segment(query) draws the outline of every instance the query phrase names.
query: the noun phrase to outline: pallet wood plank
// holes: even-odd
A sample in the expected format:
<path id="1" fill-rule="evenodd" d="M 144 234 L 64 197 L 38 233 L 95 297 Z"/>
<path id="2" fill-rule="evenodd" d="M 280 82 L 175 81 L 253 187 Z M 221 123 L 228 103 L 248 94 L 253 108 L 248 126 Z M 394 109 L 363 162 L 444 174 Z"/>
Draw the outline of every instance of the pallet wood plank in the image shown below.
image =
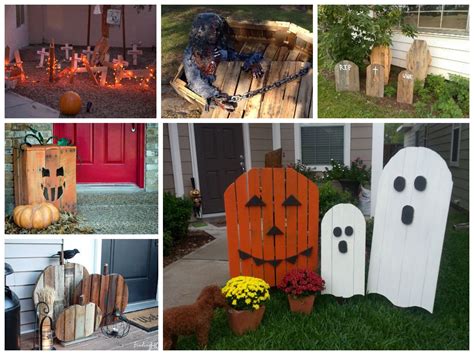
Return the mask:
<path id="1" fill-rule="evenodd" d="M 264 251 L 263 249 L 264 260 L 269 261 L 275 260 L 276 257 L 275 252 L 275 237 L 267 235 L 268 233 L 275 224 L 274 216 L 273 193 L 274 195 L 273 186 L 273 172 L 271 168 L 266 168 L 261 170 L 262 192 L 262 199 L 266 205 L 263 211 L 263 227 L 264 239 L 263 243 Z M 265 281 L 271 285 L 276 285 L 275 272 L 274 266 L 267 262 L 264 263 L 265 277 Z"/>
<path id="2" fill-rule="evenodd" d="M 297 246 L 298 242 L 298 210 L 297 206 L 294 206 L 286 208 L 286 258 L 294 257 L 294 256 L 298 255 L 298 250 Z M 293 169 L 285 169 L 286 177 L 286 193 L 285 197 L 296 196 L 298 195 L 298 177 L 297 172 Z M 288 264 L 287 269 L 289 270 L 296 265 L 297 261 Z"/>
<path id="3" fill-rule="evenodd" d="M 318 241 L 319 237 L 319 190 L 317 185 L 312 183 L 308 182 L 308 248 L 311 248 L 312 252 L 312 257 L 308 258 L 308 269 L 316 272 L 318 268 L 319 264 L 319 257 L 318 253 L 319 245 Z"/>
<path id="4" fill-rule="evenodd" d="M 261 220 L 262 206 L 248 206 L 249 211 L 250 221 L 251 255 L 256 258 L 263 259 L 263 252 L 262 243 L 264 236 L 261 226 Z M 259 170 L 253 169 L 248 172 L 248 190 L 249 196 L 256 196 L 260 197 L 260 192 L 261 188 Z M 263 265 L 255 262 L 252 263 L 252 275 L 259 278 L 264 278 L 264 269 Z"/>
<path id="5" fill-rule="evenodd" d="M 308 180 L 303 174 L 298 174 L 297 182 L 298 190 L 297 198 L 301 205 L 298 208 L 298 233 L 297 242 L 298 254 L 302 253 L 308 249 L 308 235 L 307 231 L 309 211 L 308 208 Z M 307 262 L 308 258 L 300 256 L 299 254 L 297 262 L 298 267 L 304 269 L 308 267 Z M 312 251 L 313 253 L 316 251 Z"/>
<path id="6" fill-rule="evenodd" d="M 298 90 L 301 83 L 301 77 L 300 79 L 287 83 L 284 88 L 284 96 L 280 111 L 278 117 L 283 118 L 295 118 L 295 113 L 297 101 Z M 288 62 L 289 70 L 289 74 L 295 73 L 302 69 L 304 64 L 296 62 Z"/>
<path id="7" fill-rule="evenodd" d="M 215 75 L 216 79 L 213 84 L 215 87 L 222 91 L 225 80 L 229 66 L 228 63 L 230 62 L 221 62 L 217 67 Z M 211 118 L 214 110 L 211 109 L 208 111 L 203 110 L 202 115 L 201 113 L 201 118 Z M 205 105 L 205 101 L 204 99 L 204 103 Z"/>
<path id="8" fill-rule="evenodd" d="M 312 117 L 308 114 L 310 113 L 311 102 L 313 91 L 312 84 L 313 86 L 313 69 L 311 68 L 308 72 L 308 74 L 301 79 L 300 87 L 299 88 L 295 114 L 294 118 L 308 118 Z"/>
<path id="9" fill-rule="evenodd" d="M 241 74 L 241 66 L 242 66 L 241 62 L 235 61 L 237 62 L 228 62 L 226 63 L 228 67 L 226 73 L 222 87 L 221 91 L 228 95 L 234 95 L 236 91 L 238 84 L 240 76 L 251 75 L 251 74 L 243 72 L 243 70 Z M 216 107 L 212 112 L 211 117 L 214 118 L 226 118 L 230 115 L 228 111 L 220 107 Z"/>
<path id="10" fill-rule="evenodd" d="M 286 223 L 286 212 L 287 208 L 283 205 L 286 198 L 285 193 L 285 169 L 277 168 L 272 170 L 273 174 L 274 194 L 274 214 L 275 226 L 283 232 L 283 235 L 278 235 L 274 237 L 275 251 L 275 256 L 276 260 L 282 260 L 275 266 L 275 283 L 278 285 L 284 277 L 287 271 L 287 263 L 286 259 L 287 255 L 286 250 L 286 235 L 285 231 Z"/>
<path id="11" fill-rule="evenodd" d="M 409 70 L 405 70 L 400 72 L 398 76 L 397 95 L 397 102 L 402 103 L 409 104 L 413 104 L 414 81 L 414 76 Z"/>
<path id="12" fill-rule="evenodd" d="M 334 74 L 335 72 L 335 79 L 336 91 L 340 92 L 343 91 L 353 91 L 357 92 L 360 90 L 359 71 L 358 66 L 354 63 L 348 60 L 343 60 L 335 65 Z"/>
<path id="13" fill-rule="evenodd" d="M 244 118 L 258 118 L 261 103 L 263 99 L 262 96 L 264 95 L 257 95 L 247 100 L 246 99 L 245 107 L 245 111 Z M 268 72 L 270 67 L 270 63 L 266 61 L 262 61 L 261 65 L 263 69 L 264 73 L 263 77 L 259 78 L 253 78 L 250 89 L 252 91 L 260 88 L 264 86 L 268 82 L 267 79 L 269 74 Z"/>
<path id="14" fill-rule="evenodd" d="M 61 341 L 67 341 L 65 342 L 73 341 L 85 338 L 93 334 L 99 327 L 100 322 L 102 318 L 102 313 L 99 307 L 94 302 L 82 305 L 73 305 L 65 309 L 59 316 L 55 332 L 57 338 Z"/>
<path id="15" fill-rule="evenodd" d="M 281 99 L 283 95 L 281 91 L 281 87 L 267 92 L 263 96 L 258 117 L 265 118 L 274 117 L 274 110 L 279 110 L 281 103 Z M 270 84 L 280 79 L 281 78 L 286 66 L 286 63 L 277 61 L 273 61 L 270 66 L 269 73 L 267 79 L 267 84 Z"/>
<path id="16" fill-rule="evenodd" d="M 75 305 L 76 310 L 75 319 L 75 330 L 74 339 L 80 339 L 84 337 L 85 337 L 85 325 L 86 307 L 84 306 Z"/>
<path id="17" fill-rule="evenodd" d="M 250 198 L 248 191 L 248 186 L 247 175 L 241 175 L 236 181 L 237 210 L 239 218 L 239 250 L 240 250 L 248 254 L 251 250 L 251 244 L 249 226 L 250 219 L 248 207 L 246 205 Z M 241 271 L 243 275 L 250 275 L 252 271 L 252 260 L 246 259 L 241 261 Z"/>
<path id="18" fill-rule="evenodd" d="M 366 95 L 376 97 L 384 97 L 384 67 L 379 64 L 372 64 L 367 66 L 366 73 Z"/>
<path id="19" fill-rule="evenodd" d="M 381 64 L 384 68 L 384 85 L 388 85 L 391 67 L 392 55 L 390 47 L 386 46 L 377 46 L 373 47 L 370 55 L 370 64 Z"/>
<path id="20" fill-rule="evenodd" d="M 238 249 L 239 249 L 239 237 L 238 230 L 237 211 L 236 184 L 234 181 L 226 190 L 224 194 L 224 201 L 228 214 L 226 217 L 226 224 L 228 247 L 229 273 L 231 277 L 235 277 L 240 275 L 240 265 Z"/>
<path id="21" fill-rule="evenodd" d="M 414 40 L 407 54 L 406 60 L 407 62 L 407 70 L 411 71 L 414 75 L 416 80 L 420 80 L 424 81 L 428 73 L 428 70 L 431 63 L 432 57 L 429 50 L 427 42 L 424 40 Z"/>

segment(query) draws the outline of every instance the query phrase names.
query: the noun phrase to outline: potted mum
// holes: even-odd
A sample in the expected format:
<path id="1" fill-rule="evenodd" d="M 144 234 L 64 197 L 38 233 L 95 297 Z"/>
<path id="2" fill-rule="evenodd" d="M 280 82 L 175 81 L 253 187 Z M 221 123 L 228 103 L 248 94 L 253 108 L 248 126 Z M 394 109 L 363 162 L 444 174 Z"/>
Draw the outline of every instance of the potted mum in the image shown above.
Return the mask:
<path id="1" fill-rule="evenodd" d="M 307 269 L 294 269 L 286 274 L 278 287 L 281 290 L 287 294 L 291 311 L 297 313 L 310 314 L 313 308 L 316 293 L 319 291 L 324 290 L 325 286 L 324 287 L 325 282 L 319 275 L 312 271 Z"/>
<path id="2" fill-rule="evenodd" d="M 245 276 L 240 276 L 230 279 L 222 289 L 222 291 L 230 308 L 227 309 L 228 322 L 230 327 L 235 334 L 241 335 L 251 330 L 256 330 L 262 321 L 265 310 L 265 302 L 270 298 L 269 291 L 269 286 L 264 280 L 257 278 Z"/>

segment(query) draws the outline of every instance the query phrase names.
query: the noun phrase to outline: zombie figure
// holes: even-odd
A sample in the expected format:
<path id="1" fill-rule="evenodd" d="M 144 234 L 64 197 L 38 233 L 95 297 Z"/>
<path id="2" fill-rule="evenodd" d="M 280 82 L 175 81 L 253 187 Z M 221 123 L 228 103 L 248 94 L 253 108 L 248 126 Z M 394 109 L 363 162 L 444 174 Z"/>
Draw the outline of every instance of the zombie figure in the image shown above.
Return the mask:
<path id="1" fill-rule="evenodd" d="M 235 110 L 237 104 L 231 101 L 229 96 L 218 89 L 212 84 L 216 79 L 216 71 L 218 64 L 222 61 L 244 61 L 243 70 L 250 73 L 257 78 L 262 77 L 264 73 L 260 61 L 264 58 L 261 53 L 240 54 L 232 48 L 233 36 L 232 30 L 225 19 L 214 13 L 201 13 L 196 16 L 193 22 L 189 37 L 189 43 L 184 53 L 184 68 L 189 88 L 207 100 L 206 110 L 218 106 L 231 112 Z"/>

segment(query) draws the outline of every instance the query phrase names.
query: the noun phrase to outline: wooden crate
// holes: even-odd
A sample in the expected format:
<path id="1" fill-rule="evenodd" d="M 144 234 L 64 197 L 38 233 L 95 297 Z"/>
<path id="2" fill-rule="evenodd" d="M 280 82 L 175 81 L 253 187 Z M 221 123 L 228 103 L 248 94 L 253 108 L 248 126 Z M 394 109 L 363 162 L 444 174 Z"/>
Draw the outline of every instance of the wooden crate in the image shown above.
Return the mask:
<path id="1" fill-rule="evenodd" d="M 224 84 L 231 94 L 239 93 L 244 87 L 253 90 L 267 83 L 271 76 L 268 71 L 275 68 L 281 71 L 281 64 L 274 62 L 292 62 L 285 64 L 292 68 L 285 69 L 291 74 L 308 62 L 312 62 L 313 44 L 313 34 L 297 25 L 287 22 L 269 21 L 261 23 L 254 23 L 242 21 L 227 20 L 235 35 L 235 49 L 243 53 L 257 51 L 264 53 L 264 62 L 262 66 L 267 69 L 266 74 L 261 80 L 248 78 L 239 82 L 241 63 L 221 63 L 216 74 L 217 79 L 214 85 L 223 89 Z M 245 108 L 240 108 L 231 114 L 220 110 L 213 110 L 213 112 L 203 113 L 206 117 L 224 117 L 228 118 L 249 117 L 281 117 L 290 118 L 307 117 L 311 114 L 312 80 L 299 79 L 297 87 L 291 91 L 301 91 L 301 97 L 295 97 L 294 101 L 300 103 L 292 112 L 283 109 L 279 112 L 268 112 L 264 109 L 260 110 L 260 105 L 264 103 L 264 98 L 259 97 L 250 104 L 244 103 Z M 189 102 L 196 105 L 203 112 L 206 100 L 188 88 L 183 65 L 181 65 L 176 75 L 170 83 L 177 93 Z M 227 78 L 225 84 L 219 77 Z M 307 76 L 312 78 L 312 69 Z M 248 74 L 241 76 L 247 78 Z M 273 93 L 266 95 L 272 97 Z M 227 67 L 232 67 L 229 71 Z"/>
<path id="2" fill-rule="evenodd" d="M 46 201 L 52 203 L 62 211 L 77 212 L 76 183 L 76 147 L 72 146 L 43 145 L 34 145 L 32 146 L 14 150 L 14 179 L 15 201 L 16 205 L 34 204 Z"/>

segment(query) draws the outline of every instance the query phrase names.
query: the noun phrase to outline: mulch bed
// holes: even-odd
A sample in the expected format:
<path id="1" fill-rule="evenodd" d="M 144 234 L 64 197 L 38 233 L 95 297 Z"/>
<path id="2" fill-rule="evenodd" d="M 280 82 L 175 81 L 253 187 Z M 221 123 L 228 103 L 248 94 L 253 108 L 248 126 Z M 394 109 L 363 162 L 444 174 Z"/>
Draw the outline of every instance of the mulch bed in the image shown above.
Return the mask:
<path id="1" fill-rule="evenodd" d="M 163 266 L 165 267 L 178 260 L 182 258 L 186 255 L 190 253 L 215 239 L 213 236 L 203 231 L 188 231 L 187 236 L 183 239 L 177 242 L 173 247 L 171 252 L 169 256 L 164 256 Z"/>
<path id="2" fill-rule="evenodd" d="M 51 225 L 45 229 L 40 230 L 34 229 L 29 230 L 20 227 L 15 224 L 12 216 L 5 216 L 5 234 L 91 234 L 95 233 L 94 229 L 90 226 L 84 225 L 83 221 L 80 221 L 77 216 L 68 212 L 61 212 L 60 220 L 56 223 Z"/>
<path id="3" fill-rule="evenodd" d="M 48 51 L 48 45 L 30 46 L 21 50 L 21 57 L 24 62 L 23 66 L 28 78 L 25 82 L 18 82 L 16 87 L 11 91 L 53 108 L 59 111 L 59 98 L 65 91 L 72 90 L 76 92 L 81 96 L 83 105 L 81 112 L 73 117 L 92 118 L 156 118 L 156 80 L 151 80 L 149 90 L 143 90 L 139 85 L 139 80 L 123 79 L 119 88 L 112 85 L 114 81 L 113 70 L 109 69 L 107 79 L 107 87 L 98 87 L 87 73 L 80 73 L 75 76 L 74 82 L 72 85 L 67 78 L 63 78 L 56 82 L 50 84 L 46 68 L 36 68 L 39 62 L 39 56 L 35 53 L 43 47 Z M 138 67 L 133 67 L 132 59 L 129 55 L 124 59 L 130 63 L 127 69 L 143 69 L 147 66 L 156 63 L 156 49 L 142 48 L 144 54 L 138 57 Z M 65 53 L 56 47 L 56 56 L 62 68 L 69 66 L 69 62 L 63 61 Z M 123 53 L 121 48 L 111 48 L 109 52 L 112 59 Z M 92 102 L 92 111 L 87 114 L 86 109 L 87 102 Z M 77 52 L 81 52 L 84 47 L 73 47 Z"/>

